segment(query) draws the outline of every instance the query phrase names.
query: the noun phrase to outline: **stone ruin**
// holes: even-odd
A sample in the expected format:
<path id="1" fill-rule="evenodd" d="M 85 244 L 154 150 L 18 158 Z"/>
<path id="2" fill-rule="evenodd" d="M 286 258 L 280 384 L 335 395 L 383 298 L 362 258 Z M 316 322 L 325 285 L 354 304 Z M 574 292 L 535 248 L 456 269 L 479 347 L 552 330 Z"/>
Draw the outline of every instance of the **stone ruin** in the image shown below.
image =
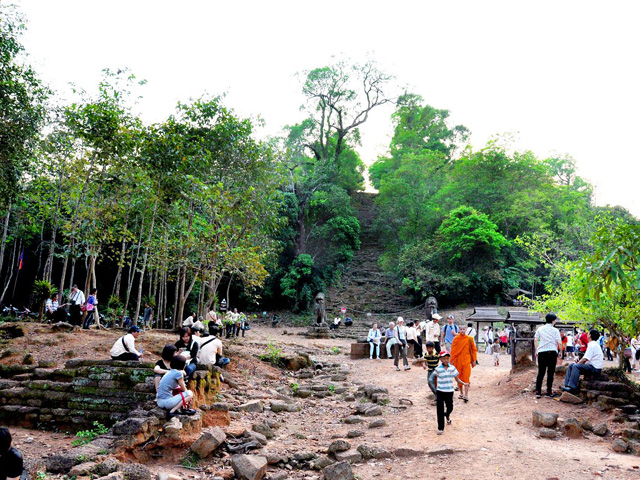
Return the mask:
<path id="1" fill-rule="evenodd" d="M 315 321 L 308 329 L 307 335 L 314 338 L 330 338 L 330 329 L 326 319 L 325 297 L 324 293 L 320 292 L 315 296 L 314 313 L 314 317 Z"/>

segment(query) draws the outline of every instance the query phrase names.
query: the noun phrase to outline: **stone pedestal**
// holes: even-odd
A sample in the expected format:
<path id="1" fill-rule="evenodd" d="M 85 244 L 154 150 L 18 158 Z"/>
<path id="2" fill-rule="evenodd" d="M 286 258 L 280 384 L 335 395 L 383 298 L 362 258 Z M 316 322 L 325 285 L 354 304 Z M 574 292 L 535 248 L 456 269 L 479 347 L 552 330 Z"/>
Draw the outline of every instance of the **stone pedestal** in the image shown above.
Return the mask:
<path id="1" fill-rule="evenodd" d="M 316 338 L 330 338 L 330 330 L 329 326 L 326 322 L 322 322 L 315 325 L 309 326 L 307 334 L 309 337 Z"/>

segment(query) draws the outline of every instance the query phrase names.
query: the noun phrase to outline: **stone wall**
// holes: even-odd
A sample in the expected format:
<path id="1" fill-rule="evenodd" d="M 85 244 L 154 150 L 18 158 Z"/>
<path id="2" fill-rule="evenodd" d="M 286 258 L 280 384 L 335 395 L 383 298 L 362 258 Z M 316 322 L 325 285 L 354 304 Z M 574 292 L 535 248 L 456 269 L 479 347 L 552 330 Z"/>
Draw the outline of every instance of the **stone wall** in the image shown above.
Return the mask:
<path id="1" fill-rule="evenodd" d="M 129 412 L 139 407 L 149 410 L 155 407 L 155 399 L 153 363 L 127 362 L 107 360 L 87 360 L 76 359 L 67 361 L 63 369 L 44 368 L 44 366 L 0 366 L 0 423 L 35 428 L 60 429 L 75 431 L 92 427 L 94 420 L 109 426 L 126 418 Z M 220 387 L 220 377 L 216 368 L 200 366 L 187 386 L 194 392 L 196 405 L 210 402 Z"/>

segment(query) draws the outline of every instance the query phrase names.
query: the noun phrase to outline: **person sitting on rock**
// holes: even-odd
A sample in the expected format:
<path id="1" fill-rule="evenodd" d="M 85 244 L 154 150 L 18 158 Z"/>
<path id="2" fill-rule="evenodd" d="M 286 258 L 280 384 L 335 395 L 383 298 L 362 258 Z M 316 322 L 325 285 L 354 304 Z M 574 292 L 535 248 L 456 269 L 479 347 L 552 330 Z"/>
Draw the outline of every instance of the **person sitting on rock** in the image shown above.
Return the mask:
<path id="1" fill-rule="evenodd" d="M 27 472 L 24 472 L 23 457 L 19 451 L 11 446 L 12 442 L 12 437 L 9 430 L 5 427 L 0 427 L 0 479 L 5 480 L 17 480 Z"/>
<path id="2" fill-rule="evenodd" d="M 156 402 L 159 407 L 169 411 L 169 417 L 176 413 L 182 415 L 191 415 L 195 414 L 195 410 L 189 408 L 193 400 L 193 392 L 187 389 L 184 380 L 184 372 L 186 364 L 186 358 L 180 354 L 172 358 L 170 364 L 171 370 L 163 376 L 158 386 L 156 398 Z M 173 391 L 178 388 L 181 389 L 179 393 L 174 396 Z"/>
<path id="3" fill-rule="evenodd" d="M 342 321 L 340 317 L 335 317 L 333 320 L 332 324 L 331 322 L 330 328 L 331 330 L 338 329 L 339 326 L 341 322 Z"/>
<path id="4" fill-rule="evenodd" d="M 214 335 L 213 338 L 209 338 L 200 345 L 199 360 L 203 365 L 212 365 L 220 367 L 224 367 L 230 362 L 229 358 L 223 357 L 223 345 L 221 340 Z"/>
<path id="5" fill-rule="evenodd" d="M 345 320 L 345 327 L 351 327 L 353 324 L 353 319 L 350 317 L 346 317 Z"/>
<path id="6" fill-rule="evenodd" d="M 137 351 L 135 345 L 135 341 L 139 336 L 141 331 L 138 326 L 135 325 L 130 327 L 128 331 L 129 333 L 120 338 L 115 342 L 110 351 L 111 358 L 114 360 L 129 361 L 140 361 L 143 354 L 142 350 Z"/>
<path id="7" fill-rule="evenodd" d="M 197 367 L 199 347 L 199 342 L 193 338 L 192 332 L 189 327 L 182 327 L 179 332 L 180 338 L 175 344 L 175 345 L 178 350 L 178 354 L 182 355 L 189 362 L 185 369 L 188 379 L 193 373 Z"/>
<path id="8" fill-rule="evenodd" d="M 564 385 L 561 389 L 572 394 L 576 394 L 579 392 L 578 385 L 581 375 L 588 373 L 594 375 L 599 375 L 603 367 L 604 357 L 602 350 L 599 345 L 598 340 L 600 335 L 597 329 L 592 329 L 589 333 L 590 341 L 582 358 L 577 363 L 569 365 L 565 377 Z"/>
<path id="9" fill-rule="evenodd" d="M 154 386 L 157 393 L 159 383 L 163 376 L 171 370 L 170 364 L 172 359 L 177 353 L 177 348 L 173 345 L 165 345 L 161 355 L 161 359 L 157 361 L 154 367 Z"/>
<path id="10" fill-rule="evenodd" d="M 392 355 L 391 350 L 393 346 L 397 344 L 397 339 L 396 341 L 394 331 L 395 327 L 395 323 L 390 321 L 389 326 L 385 332 L 385 337 L 386 341 L 385 343 L 387 354 L 387 358 L 392 359 Z"/>

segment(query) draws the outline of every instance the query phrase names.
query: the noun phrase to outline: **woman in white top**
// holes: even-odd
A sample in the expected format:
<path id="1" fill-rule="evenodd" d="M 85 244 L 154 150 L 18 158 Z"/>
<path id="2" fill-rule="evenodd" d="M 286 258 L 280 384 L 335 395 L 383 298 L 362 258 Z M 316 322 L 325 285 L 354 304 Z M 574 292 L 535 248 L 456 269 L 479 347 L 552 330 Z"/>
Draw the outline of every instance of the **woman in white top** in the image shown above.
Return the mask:
<path id="1" fill-rule="evenodd" d="M 414 358 L 422 358 L 422 347 L 417 340 L 417 332 L 413 322 L 409 322 L 406 331 L 406 339 L 408 344 L 414 345 Z"/>
<path id="2" fill-rule="evenodd" d="M 373 359 L 373 354 L 375 348 L 376 351 L 376 359 L 380 361 L 380 349 L 381 333 L 379 329 L 377 324 L 373 324 L 372 328 L 369 330 L 367 340 L 370 344 L 370 359 Z"/>

